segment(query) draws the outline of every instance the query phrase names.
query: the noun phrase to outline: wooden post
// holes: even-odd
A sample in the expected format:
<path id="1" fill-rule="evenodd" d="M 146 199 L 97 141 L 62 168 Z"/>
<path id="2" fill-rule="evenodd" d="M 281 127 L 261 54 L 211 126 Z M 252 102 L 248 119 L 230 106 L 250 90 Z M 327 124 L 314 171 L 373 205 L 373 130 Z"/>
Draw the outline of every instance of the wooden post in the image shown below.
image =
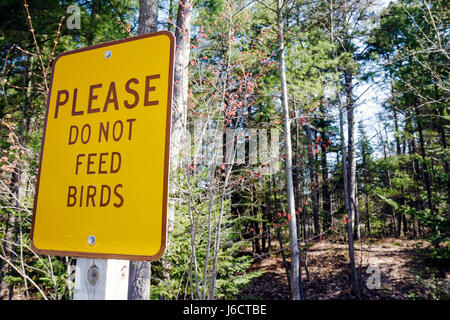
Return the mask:
<path id="1" fill-rule="evenodd" d="M 75 275 L 75 286 L 73 300 L 127 300 L 128 296 L 129 265 L 130 261 L 124 260 L 79 258 L 77 258 L 77 261 Z"/>

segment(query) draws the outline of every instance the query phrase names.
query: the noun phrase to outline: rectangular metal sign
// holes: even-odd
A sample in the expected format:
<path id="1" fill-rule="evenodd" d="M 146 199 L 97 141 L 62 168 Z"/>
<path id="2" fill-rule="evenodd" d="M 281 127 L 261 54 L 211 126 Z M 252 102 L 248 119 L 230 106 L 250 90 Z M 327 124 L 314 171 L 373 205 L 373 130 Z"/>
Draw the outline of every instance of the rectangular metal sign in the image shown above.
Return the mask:
<path id="1" fill-rule="evenodd" d="M 161 31 L 66 52 L 58 56 L 54 63 L 46 116 L 34 207 L 31 239 L 33 249 L 42 254 L 135 260 L 156 260 L 163 254 L 166 242 L 166 231 L 171 110 L 174 54 L 174 38 L 171 32 Z"/>

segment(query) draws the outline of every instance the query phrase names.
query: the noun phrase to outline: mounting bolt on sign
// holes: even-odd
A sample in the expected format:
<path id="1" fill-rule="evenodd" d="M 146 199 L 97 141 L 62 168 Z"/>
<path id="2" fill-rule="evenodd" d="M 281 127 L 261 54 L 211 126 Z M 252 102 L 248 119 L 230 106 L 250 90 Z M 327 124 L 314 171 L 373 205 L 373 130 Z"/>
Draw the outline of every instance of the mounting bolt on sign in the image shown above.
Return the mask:
<path id="1" fill-rule="evenodd" d="M 33 249 L 40 254 L 71 256 L 98 259 L 155 260 L 163 255 L 166 244 L 166 231 L 171 110 L 175 37 L 169 31 L 160 31 L 62 53 L 55 59 L 47 107 L 34 206 L 31 238 Z"/>
<path id="2" fill-rule="evenodd" d="M 88 237 L 88 244 L 91 245 L 91 246 L 95 244 L 96 240 L 95 236 L 91 235 Z"/>

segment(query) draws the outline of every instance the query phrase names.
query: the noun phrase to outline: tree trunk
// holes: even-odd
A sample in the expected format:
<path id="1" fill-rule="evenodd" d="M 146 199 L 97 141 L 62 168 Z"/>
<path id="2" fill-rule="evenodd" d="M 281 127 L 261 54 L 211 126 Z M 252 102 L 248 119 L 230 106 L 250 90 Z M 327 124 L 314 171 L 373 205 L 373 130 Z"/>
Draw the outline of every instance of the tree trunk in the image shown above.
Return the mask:
<path id="1" fill-rule="evenodd" d="M 315 157 L 314 156 L 311 127 L 308 120 L 304 126 L 304 127 L 307 138 L 308 144 L 308 160 L 310 176 L 311 186 L 311 196 L 313 217 L 314 231 L 314 235 L 318 235 L 320 232 L 320 228 L 319 205 L 319 191 Z"/>
<path id="2" fill-rule="evenodd" d="M 345 204 L 347 215 L 347 222 L 346 220 L 347 227 L 349 247 L 350 266 L 352 278 L 352 290 L 354 295 L 359 296 L 359 291 L 358 280 L 355 262 L 354 253 L 353 234 L 352 226 L 351 222 L 353 218 L 350 203 L 350 198 L 348 185 L 348 181 L 345 146 L 343 128 L 343 115 L 342 106 L 339 100 L 339 115 L 341 143 L 342 163 L 342 169 L 344 181 L 344 190 Z"/>
<path id="3" fill-rule="evenodd" d="M 411 136 L 409 143 L 409 154 L 414 155 L 418 154 L 414 135 L 414 131 L 412 126 L 411 115 L 409 112 L 406 112 L 405 119 L 405 128 Z M 413 157 L 412 165 L 410 169 L 411 171 L 411 175 L 415 180 L 419 181 L 423 181 L 423 176 L 422 178 L 419 162 L 416 156 Z M 415 190 L 413 195 L 415 200 L 414 202 L 414 206 L 422 211 L 425 207 L 425 203 L 423 198 L 419 196 L 418 192 Z M 420 227 L 419 230 L 420 232 Z"/>
<path id="4" fill-rule="evenodd" d="M 281 228 L 277 226 L 276 235 L 277 233 L 277 238 L 279 242 L 281 255 L 282 255 L 283 265 L 285 269 L 288 282 L 288 288 L 291 293 L 291 280 L 288 263 L 287 260 L 285 251 L 283 247 L 283 245 L 281 233 Z M 274 201 L 275 213 L 279 212 L 278 203 L 276 193 L 276 189 L 275 178 L 273 174 L 272 177 Z M 269 190 L 270 188 L 270 179 L 269 181 Z"/>
<path id="5" fill-rule="evenodd" d="M 422 163 L 423 175 L 425 187 L 427 194 L 427 203 L 429 208 L 432 215 L 434 214 L 434 207 L 432 202 L 432 198 L 431 183 L 429 174 L 428 170 L 428 166 L 426 162 L 426 156 L 424 139 L 423 134 L 423 129 L 422 125 L 421 120 L 419 117 L 417 120 L 417 125 L 419 136 L 419 147 L 422 160 Z M 416 112 L 418 117 L 419 116 L 420 116 L 418 109 Z"/>
<path id="6" fill-rule="evenodd" d="M 190 50 L 190 41 L 191 19 L 193 4 L 193 0 L 181 0 L 179 3 L 175 35 L 176 41 L 176 48 L 175 61 L 173 101 L 172 120 L 171 147 L 171 170 L 175 170 L 179 168 L 180 164 L 180 159 L 182 140 L 186 132 L 186 117 L 188 97 L 188 70 Z"/>
<path id="7" fill-rule="evenodd" d="M 331 227 L 331 200 L 329 188 L 328 176 L 327 153 L 327 147 L 326 143 L 328 139 L 327 135 L 325 134 L 326 126 L 325 121 L 323 118 L 320 122 L 320 126 L 322 129 L 322 134 L 321 153 L 321 158 L 322 180 L 322 204 L 323 218 L 322 227 L 323 233 Z M 322 104 L 320 108 L 322 115 L 325 116 L 325 110 Z"/>
<path id="8" fill-rule="evenodd" d="M 140 0 L 140 6 L 138 24 L 138 35 L 145 34 L 157 31 L 158 13 L 158 0 Z"/>
<path id="9" fill-rule="evenodd" d="M 399 134 L 398 117 L 397 112 L 394 108 L 393 116 L 394 115 L 395 140 L 396 142 L 396 152 L 398 157 L 400 157 L 402 153 L 401 148 L 401 144 Z M 399 212 L 398 219 L 398 234 L 400 237 L 401 229 L 401 224 L 403 224 L 403 233 L 405 237 L 407 234 L 407 225 L 406 216 L 404 212 Z M 399 202 L 402 206 L 406 206 L 406 201 L 404 196 L 405 192 L 403 186 L 401 186 L 401 193 L 400 197 Z M 407 171 L 406 163 L 403 169 Z M 393 89 L 391 89 L 391 94 L 394 95 Z"/>
<path id="10" fill-rule="evenodd" d="M 354 116 L 353 83 L 352 85 L 353 76 L 352 72 L 348 70 L 344 71 L 345 83 L 345 90 L 346 98 L 347 116 L 348 138 L 348 183 L 349 203 L 353 218 L 351 222 L 354 230 L 353 235 L 355 240 L 360 239 L 360 232 L 358 210 L 357 188 L 356 173 L 356 158 Z"/>
<path id="11" fill-rule="evenodd" d="M 151 274 L 151 263 L 146 261 L 130 261 L 129 274 L 128 300 L 150 300 L 150 286 Z"/>
<path id="12" fill-rule="evenodd" d="M 364 187 L 365 205 L 366 223 L 366 227 L 367 237 L 370 238 L 371 234 L 370 223 L 369 202 L 369 198 L 368 191 L 369 193 L 368 186 L 368 177 L 369 171 L 367 167 L 367 163 L 366 158 L 368 156 L 366 151 L 364 147 L 363 148 L 361 152 L 362 154 L 362 159 L 363 163 L 362 164 L 364 172 Z"/>
<path id="13" fill-rule="evenodd" d="M 128 300 L 150 300 L 151 272 L 151 263 L 146 261 L 130 261 L 128 295 Z M 138 34 L 144 34 L 157 31 L 158 7 L 158 0 L 140 0 Z"/>
<path id="14" fill-rule="evenodd" d="M 292 155 L 290 118 L 288 100 L 285 68 L 285 54 L 284 33 L 284 29 L 282 12 L 284 4 L 282 0 L 277 0 L 277 14 L 278 34 L 280 63 L 280 77 L 282 96 L 282 106 L 284 114 L 284 139 L 286 155 L 286 176 L 287 186 L 286 184 L 288 207 L 289 230 L 291 250 L 291 261 L 292 299 L 297 300 L 302 299 L 302 294 L 300 289 L 299 276 L 299 264 L 300 250 L 298 245 L 296 227 L 295 203 L 294 200 L 292 169 Z"/>

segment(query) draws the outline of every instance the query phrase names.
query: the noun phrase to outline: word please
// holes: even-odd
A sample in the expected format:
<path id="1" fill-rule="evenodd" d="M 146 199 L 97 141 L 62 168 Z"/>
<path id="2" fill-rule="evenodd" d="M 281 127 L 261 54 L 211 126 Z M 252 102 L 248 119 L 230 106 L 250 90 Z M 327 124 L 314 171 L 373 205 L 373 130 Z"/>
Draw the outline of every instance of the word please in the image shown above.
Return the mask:
<path id="1" fill-rule="evenodd" d="M 67 90 L 63 89 L 58 91 L 56 95 L 56 100 L 54 118 L 57 119 L 62 108 L 61 107 L 66 106 L 71 99 L 71 116 L 82 116 L 80 115 L 102 112 L 107 112 L 111 105 L 115 110 L 119 110 L 121 105 L 128 109 L 133 109 L 138 105 L 143 95 L 143 106 L 152 106 L 160 104 L 158 100 L 151 100 L 151 93 L 156 91 L 156 87 L 151 85 L 151 80 L 160 79 L 160 74 L 146 76 L 143 84 L 136 78 L 132 78 L 125 82 L 124 88 L 127 93 L 127 97 L 119 97 L 116 82 L 112 81 L 106 87 L 102 83 L 90 85 L 88 89 L 88 98 L 83 107 L 77 104 L 78 92 L 79 88 L 74 88 L 71 93 Z M 105 97 L 100 100 L 99 95 Z"/>

